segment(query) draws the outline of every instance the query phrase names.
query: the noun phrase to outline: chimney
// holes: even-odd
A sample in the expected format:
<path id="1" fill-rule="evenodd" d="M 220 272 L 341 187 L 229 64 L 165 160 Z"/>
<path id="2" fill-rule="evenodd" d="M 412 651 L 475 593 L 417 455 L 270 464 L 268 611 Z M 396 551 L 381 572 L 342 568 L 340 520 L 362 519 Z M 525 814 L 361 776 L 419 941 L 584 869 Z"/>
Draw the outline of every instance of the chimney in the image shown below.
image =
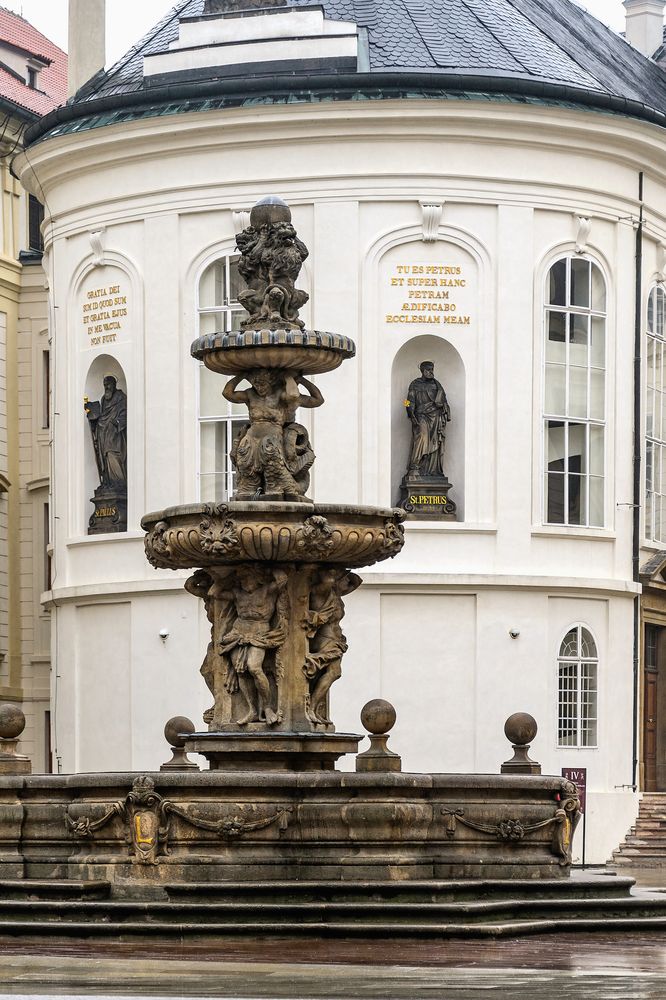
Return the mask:
<path id="1" fill-rule="evenodd" d="M 652 57 L 663 42 L 665 0 L 624 0 L 624 6 L 626 10 L 626 38 L 629 43 L 646 56 Z"/>
<path id="2" fill-rule="evenodd" d="M 105 19 L 106 0 L 69 0 L 68 51 L 68 97 L 72 96 L 93 76 L 105 66 L 106 54 Z"/>

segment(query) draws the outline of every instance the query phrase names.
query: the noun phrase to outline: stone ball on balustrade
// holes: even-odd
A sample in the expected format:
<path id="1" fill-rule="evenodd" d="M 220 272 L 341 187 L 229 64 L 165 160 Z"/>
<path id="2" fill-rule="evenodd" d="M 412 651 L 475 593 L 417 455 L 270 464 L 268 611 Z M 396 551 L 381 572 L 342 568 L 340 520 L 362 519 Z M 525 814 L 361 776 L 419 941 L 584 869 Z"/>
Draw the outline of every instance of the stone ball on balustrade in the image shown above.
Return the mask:
<path id="1" fill-rule="evenodd" d="M 395 709 L 391 703 L 383 699 L 373 699 L 364 705 L 361 711 L 361 721 L 365 729 L 370 733 L 374 735 L 381 735 L 390 731 L 394 725 L 396 720 L 396 713 Z"/>
<path id="2" fill-rule="evenodd" d="M 0 738 L 7 739 L 15 739 L 19 737 L 24 730 L 26 722 L 25 716 L 23 712 L 17 705 L 9 703 L 0 704 Z"/>
<path id="3" fill-rule="evenodd" d="M 511 715 L 505 722 L 504 731 L 507 739 L 514 745 L 525 745 L 531 743 L 534 739 L 538 730 L 537 722 L 530 714 L 522 712 L 518 712 Z"/>
<path id="4" fill-rule="evenodd" d="M 186 717 L 179 716 L 171 718 L 166 724 L 164 730 L 164 736 L 170 746 L 180 748 L 184 747 L 187 736 L 195 732 L 195 727 L 193 722 Z"/>

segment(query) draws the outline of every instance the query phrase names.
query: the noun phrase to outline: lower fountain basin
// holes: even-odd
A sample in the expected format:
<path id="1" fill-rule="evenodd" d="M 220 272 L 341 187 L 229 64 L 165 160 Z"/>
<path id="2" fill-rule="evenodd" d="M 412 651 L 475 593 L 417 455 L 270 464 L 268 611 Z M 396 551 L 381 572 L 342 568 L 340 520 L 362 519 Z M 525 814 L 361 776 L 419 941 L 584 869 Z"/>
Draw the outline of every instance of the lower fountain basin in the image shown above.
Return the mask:
<path id="1" fill-rule="evenodd" d="M 176 506 L 144 515 L 141 524 L 147 533 L 145 543 L 147 558 L 154 567 L 171 569 L 200 568 L 245 562 L 338 563 L 350 569 L 364 567 L 394 556 L 402 549 L 404 542 L 404 512 L 399 509 L 344 505 L 278 502 L 230 501 L 224 504 L 203 504 Z"/>

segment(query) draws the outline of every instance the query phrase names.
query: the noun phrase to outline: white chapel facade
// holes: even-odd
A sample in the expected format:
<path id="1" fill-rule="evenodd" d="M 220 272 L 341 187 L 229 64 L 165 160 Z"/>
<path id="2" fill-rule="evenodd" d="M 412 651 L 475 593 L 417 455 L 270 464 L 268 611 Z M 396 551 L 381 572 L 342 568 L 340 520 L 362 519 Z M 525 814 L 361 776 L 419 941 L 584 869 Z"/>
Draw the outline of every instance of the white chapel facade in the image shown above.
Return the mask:
<path id="1" fill-rule="evenodd" d="M 529 711 L 540 724 L 533 751 L 546 773 L 588 769 L 587 860 L 604 861 L 632 823 L 642 779 L 639 568 L 658 558 L 666 540 L 666 414 L 663 410 L 666 247 L 666 75 L 609 31 L 614 57 L 656 88 L 650 101 L 612 92 L 598 68 L 530 16 L 528 0 L 513 9 L 512 39 L 501 41 L 490 16 L 508 16 L 505 0 L 486 4 L 487 63 L 469 91 L 440 46 L 389 53 L 374 22 L 302 3 L 257 10 L 251 3 L 194 0 L 180 5 L 133 55 L 91 81 L 64 110 L 45 119 L 16 168 L 29 188 L 35 175 L 46 195 L 45 264 L 52 302 L 53 374 L 52 588 L 42 597 L 53 619 L 54 751 L 62 771 L 156 768 L 166 750 L 161 731 L 169 716 L 185 714 L 200 726 L 207 692 L 197 672 L 208 640 L 205 613 L 183 589 L 184 576 L 151 568 L 144 556 L 141 516 L 172 504 L 225 501 L 233 479 L 230 451 L 240 416 L 188 351 L 195 337 L 239 323 L 235 240 L 253 203 L 268 193 L 284 198 L 310 254 L 300 278 L 311 299 L 301 314 L 309 327 L 352 337 L 357 359 L 316 381 L 328 405 L 303 417 L 318 455 L 310 494 L 319 502 L 395 505 L 411 444 L 404 397 L 423 360 L 432 361 L 452 408 L 445 449 L 457 520 L 407 520 L 405 549 L 388 564 L 362 571 L 364 586 L 347 600 L 344 676 L 333 689 L 333 716 L 339 731 L 357 732 L 360 707 L 373 696 L 390 699 L 399 717 L 391 740 L 406 770 L 494 772 L 511 753 L 502 728 L 512 711 Z M 108 375 L 127 396 L 127 530 L 90 535 L 91 498 L 99 479 L 83 401 L 100 399 Z M 634 462 L 635 383 L 640 393 L 640 480 Z M 643 368 L 633 370 L 638 294 Z M 578 33 L 594 19 L 569 3 Z M 637 226 L 643 263 L 636 275 Z"/>

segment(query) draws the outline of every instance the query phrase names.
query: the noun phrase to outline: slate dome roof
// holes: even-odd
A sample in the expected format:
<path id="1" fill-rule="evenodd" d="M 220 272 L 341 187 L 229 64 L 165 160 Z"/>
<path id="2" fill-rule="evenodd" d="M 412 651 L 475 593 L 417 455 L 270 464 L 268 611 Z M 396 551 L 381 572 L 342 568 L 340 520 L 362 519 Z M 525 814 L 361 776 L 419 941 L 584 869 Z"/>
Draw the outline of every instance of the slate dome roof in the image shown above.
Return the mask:
<path id="1" fill-rule="evenodd" d="M 267 0 L 265 7 L 322 7 L 327 19 L 355 22 L 367 32 L 367 65 L 355 72 L 327 71 L 300 73 L 297 66 L 244 72 L 241 66 L 233 78 L 216 79 L 214 73 L 204 80 L 149 89 L 143 71 L 144 56 L 166 51 L 178 37 L 180 18 L 199 17 L 210 10 L 210 4 L 229 10 L 261 7 L 259 0 L 181 0 L 154 28 L 112 67 L 94 76 L 65 108 L 51 114 L 28 137 L 33 142 L 53 126 L 103 110 L 138 108 L 176 100 L 193 101 L 216 94 L 234 96 L 236 105 L 245 97 L 289 95 L 307 91 L 306 99 L 315 99 L 318 92 L 329 91 L 333 97 L 352 90 L 373 91 L 373 96 L 417 96 L 425 89 L 440 94 L 509 95 L 515 100 L 523 99 L 564 102 L 625 114 L 666 125 L 666 72 L 654 62 L 644 57 L 621 37 L 570 0 L 320 0 Z"/>

